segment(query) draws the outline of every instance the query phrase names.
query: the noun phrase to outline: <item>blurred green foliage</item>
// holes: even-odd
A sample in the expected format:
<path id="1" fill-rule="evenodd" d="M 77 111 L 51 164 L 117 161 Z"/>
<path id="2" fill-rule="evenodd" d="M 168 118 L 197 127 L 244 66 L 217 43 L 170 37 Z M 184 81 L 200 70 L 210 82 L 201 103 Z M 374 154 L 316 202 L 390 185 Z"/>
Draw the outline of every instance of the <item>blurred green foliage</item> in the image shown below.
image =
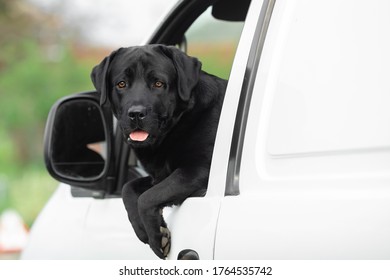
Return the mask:
<path id="1" fill-rule="evenodd" d="M 0 72 L 0 176 L 4 178 L 2 184 L 7 186 L 7 199 L 0 200 L 0 212 L 6 208 L 11 207 L 19 211 L 25 220 L 30 225 L 54 189 L 57 184 L 46 172 L 43 162 L 43 134 L 46 118 L 53 103 L 60 97 L 84 90 L 93 89 L 89 77 L 91 67 L 88 63 L 78 61 L 72 54 L 69 48 L 63 48 L 60 60 L 54 62 L 49 60 L 36 41 L 28 39 L 18 42 L 16 55 L 13 49 L 0 49 L 3 57 L 6 57 L 6 66 Z M 8 51 L 8 55 L 4 54 Z"/>
<path id="2" fill-rule="evenodd" d="M 0 127 L 8 131 L 10 139 L 7 140 L 15 141 L 19 144 L 28 146 L 19 151 L 15 150 L 13 154 L 19 157 L 15 159 L 20 164 L 41 159 L 40 146 L 43 126 L 49 110 L 52 105 L 58 98 L 83 89 L 91 89 L 92 87 L 89 77 L 91 66 L 77 60 L 72 55 L 68 49 L 64 48 L 62 56 L 60 60 L 56 62 L 52 62 L 46 59 L 45 55 L 35 42 L 31 40 L 27 40 L 19 43 L 18 48 L 23 55 L 14 55 L 12 49 L 1 50 L 2 56 L 6 57 L 6 67 L 0 73 L 0 97 L 2 101 L 0 104 Z M 24 154 L 20 154 L 25 150 L 30 150 L 30 153 Z"/>
<path id="3" fill-rule="evenodd" d="M 34 17 L 25 12 L 29 10 L 24 1 L 18 0 L 0 0 L 0 149 L 0 214 L 6 208 L 14 208 L 21 214 L 27 224 L 31 225 L 37 214 L 58 184 L 46 172 L 43 161 L 43 134 L 46 118 L 51 106 L 60 97 L 85 90 L 89 90 L 93 88 L 89 77 L 92 66 L 97 62 L 77 58 L 71 42 L 59 40 L 49 42 L 42 37 L 39 25 L 49 25 L 42 16 Z M 53 45 L 56 49 L 53 56 Z"/>
<path id="4" fill-rule="evenodd" d="M 0 72 L 0 176 L 5 177 L 8 191 L 8 197 L 6 201 L 0 199 L 0 212 L 7 207 L 16 208 L 30 225 L 36 213 L 37 213 L 56 185 L 45 171 L 43 163 L 43 134 L 46 118 L 51 107 L 58 98 L 79 91 L 93 89 L 89 77 L 92 66 L 84 61 L 77 60 L 71 52 L 69 47 L 63 47 L 59 60 L 54 62 L 49 60 L 39 44 L 30 38 L 17 42 L 13 49 L 8 46 L 4 47 L 0 46 L 3 67 Z M 42 182 L 42 189 L 38 191 L 38 182 Z M 52 188 L 47 187 L 50 180 Z M 34 209 L 33 205 L 41 207 Z"/>
<path id="5" fill-rule="evenodd" d="M 0 190 L 0 195 L 3 195 L 0 201 L 0 213 L 7 208 L 12 208 L 19 212 L 23 218 L 26 224 L 30 227 L 43 207 L 58 185 L 56 181 L 49 176 L 44 168 L 28 168 L 20 172 L 19 176 L 0 177 L 0 187 L 2 183 L 8 186 L 6 190 Z"/>

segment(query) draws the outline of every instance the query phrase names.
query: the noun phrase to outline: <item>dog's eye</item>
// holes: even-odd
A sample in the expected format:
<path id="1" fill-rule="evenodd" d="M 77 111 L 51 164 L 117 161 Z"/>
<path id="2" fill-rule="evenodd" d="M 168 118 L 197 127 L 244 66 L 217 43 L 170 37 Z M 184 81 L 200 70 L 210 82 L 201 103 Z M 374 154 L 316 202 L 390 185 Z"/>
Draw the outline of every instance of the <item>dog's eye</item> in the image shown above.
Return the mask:
<path id="1" fill-rule="evenodd" d="M 162 88 L 164 85 L 164 83 L 160 81 L 157 81 L 153 83 L 153 87 L 156 88 Z"/>
<path id="2" fill-rule="evenodd" d="M 117 82 L 117 87 L 121 89 L 126 87 L 126 82 L 122 81 L 121 80 L 118 84 Z"/>

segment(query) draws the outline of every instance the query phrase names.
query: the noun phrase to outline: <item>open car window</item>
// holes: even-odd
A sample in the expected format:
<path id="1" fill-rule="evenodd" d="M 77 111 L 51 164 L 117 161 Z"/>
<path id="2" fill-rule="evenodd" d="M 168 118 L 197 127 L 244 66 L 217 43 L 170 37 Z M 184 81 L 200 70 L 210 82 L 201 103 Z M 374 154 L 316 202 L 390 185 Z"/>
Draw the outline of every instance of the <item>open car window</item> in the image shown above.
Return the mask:
<path id="1" fill-rule="evenodd" d="M 236 50 L 244 23 L 240 21 L 236 22 L 216 19 L 212 14 L 212 8 L 210 7 L 200 16 L 196 20 L 187 31 L 185 35 L 187 42 L 187 51 L 188 55 L 196 57 L 202 62 L 202 69 L 209 73 L 225 79 L 228 79 Z"/>
<path id="2" fill-rule="evenodd" d="M 239 3 L 230 0 L 228 5 L 224 2 L 216 7 L 210 6 L 202 12 L 199 11 L 199 16 L 189 24 L 189 17 L 179 18 L 176 24 L 162 29 L 167 33 L 156 39 L 152 39 L 152 43 L 158 43 L 173 44 L 186 51 L 188 55 L 198 58 L 202 63 L 202 70 L 208 73 L 224 79 L 228 79 L 230 74 L 234 58 L 244 24 L 245 15 L 249 6 L 250 0 L 244 0 Z M 130 149 L 128 160 L 129 171 L 126 178 L 119 178 L 118 191 L 122 188 L 121 180 L 123 182 L 137 176 L 147 176 L 133 152 Z M 199 10 L 203 7 L 195 7 Z M 192 15 L 197 13 L 193 11 Z"/>

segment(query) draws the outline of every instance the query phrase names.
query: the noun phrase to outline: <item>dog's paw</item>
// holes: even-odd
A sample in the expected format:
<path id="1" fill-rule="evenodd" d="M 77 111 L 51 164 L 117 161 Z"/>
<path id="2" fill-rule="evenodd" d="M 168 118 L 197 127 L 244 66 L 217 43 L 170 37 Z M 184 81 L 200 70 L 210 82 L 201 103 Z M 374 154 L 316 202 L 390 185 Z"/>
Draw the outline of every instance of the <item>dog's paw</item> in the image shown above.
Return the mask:
<path id="1" fill-rule="evenodd" d="M 170 250 L 171 242 L 171 235 L 169 229 L 165 227 L 161 226 L 160 231 L 153 239 L 149 239 L 149 244 L 151 248 L 154 252 L 159 258 L 164 259 L 168 256 Z"/>
<path id="2" fill-rule="evenodd" d="M 161 248 L 165 259 L 166 256 L 167 258 L 168 252 L 169 254 L 171 243 L 171 236 L 170 232 L 168 228 L 160 226 L 160 232 L 162 233 L 161 244 Z"/>

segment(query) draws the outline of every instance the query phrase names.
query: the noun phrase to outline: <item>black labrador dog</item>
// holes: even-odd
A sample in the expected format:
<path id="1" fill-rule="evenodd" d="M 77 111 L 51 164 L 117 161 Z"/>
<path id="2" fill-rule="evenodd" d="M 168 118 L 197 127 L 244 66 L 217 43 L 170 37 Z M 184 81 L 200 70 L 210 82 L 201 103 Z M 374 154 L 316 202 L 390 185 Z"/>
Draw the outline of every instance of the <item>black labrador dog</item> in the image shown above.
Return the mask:
<path id="1" fill-rule="evenodd" d="M 101 105 L 108 100 L 121 128 L 126 142 L 132 147 L 141 163 L 150 176 L 130 181 L 123 186 L 122 197 L 128 216 L 137 236 L 142 242 L 147 243 L 158 257 L 165 258 L 170 250 L 170 233 L 162 216 L 162 209 L 166 206 L 178 205 L 188 197 L 205 195 L 215 138 L 227 81 L 203 72 L 199 60 L 186 54 L 175 47 L 160 45 L 149 45 L 140 47 L 122 48 L 112 53 L 93 69 L 91 76 L 94 85 L 101 96 Z"/>

